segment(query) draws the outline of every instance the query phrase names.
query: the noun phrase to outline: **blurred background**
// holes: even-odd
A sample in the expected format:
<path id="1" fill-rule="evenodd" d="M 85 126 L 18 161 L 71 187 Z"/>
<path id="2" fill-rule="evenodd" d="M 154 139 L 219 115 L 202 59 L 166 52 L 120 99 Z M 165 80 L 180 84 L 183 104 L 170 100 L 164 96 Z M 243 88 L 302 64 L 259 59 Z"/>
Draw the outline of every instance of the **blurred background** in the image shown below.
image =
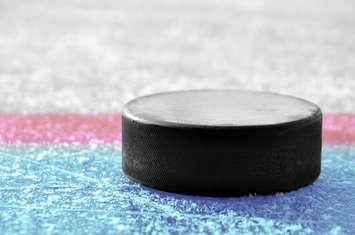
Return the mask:
<path id="1" fill-rule="evenodd" d="M 35 1 L 0 0 L 0 112 L 120 112 L 124 103 L 135 96 L 170 90 L 204 88 L 233 88 L 271 91 L 299 96 L 319 104 L 325 112 L 355 112 L 355 0 L 250 0 L 246 1 L 224 0 L 151 0 L 147 1 L 123 0 L 79 1 L 75 0 Z"/>

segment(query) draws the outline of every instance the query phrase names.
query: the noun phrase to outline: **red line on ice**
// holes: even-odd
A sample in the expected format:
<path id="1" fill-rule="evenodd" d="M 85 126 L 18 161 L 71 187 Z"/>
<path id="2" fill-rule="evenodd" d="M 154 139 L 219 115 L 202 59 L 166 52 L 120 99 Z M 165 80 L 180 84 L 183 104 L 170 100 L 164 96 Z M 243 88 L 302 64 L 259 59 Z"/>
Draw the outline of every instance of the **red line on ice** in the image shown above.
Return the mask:
<path id="1" fill-rule="evenodd" d="M 99 143 L 113 143 L 121 140 L 121 116 L 118 114 L 110 114 L 104 113 L 106 114 L 0 114 L 0 143 L 7 143 L 76 143 L 85 144 L 94 142 Z"/>
<path id="2" fill-rule="evenodd" d="M 121 141 L 121 115 L 117 113 L 115 114 L 102 113 L 98 114 L 0 114 L 0 143 L 6 144 L 21 143 L 45 143 L 49 144 L 58 143 L 77 143 L 81 144 L 96 143 L 115 143 Z M 329 113 L 324 115 L 323 126 L 323 139 L 325 144 L 355 144 L 355 114 L 343 114 Z"/>

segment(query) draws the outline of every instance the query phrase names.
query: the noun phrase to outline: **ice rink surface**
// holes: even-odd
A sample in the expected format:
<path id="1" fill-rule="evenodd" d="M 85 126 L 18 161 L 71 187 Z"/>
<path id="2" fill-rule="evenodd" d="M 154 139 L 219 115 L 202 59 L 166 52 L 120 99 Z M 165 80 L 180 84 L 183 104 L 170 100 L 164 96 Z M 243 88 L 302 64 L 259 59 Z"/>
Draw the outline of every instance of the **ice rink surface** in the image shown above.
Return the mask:
<path id="1" fill-rule="evenodd" d="M 319 179 L 312 185 L 291 192 L 265 196 L 246 195 L 245 197 L 203 197 L 169 193 L 150 189 L 128 180 L 122 173 L 121 164 L 120 132 L 121 128 L 119 115 L 36 114 L 26 115 L 10 114 L 12 115 L 0 115 L 0 217 L 0 234 L 182 234 L 347 234 L 351 235 L 355 233 L 354 219 L 355 215 L 355 115 L 326 115 L 324 122 L 324 142 L 322 158 L 322 172 Z"/>
<path id="2" fill-rule="evenodd" d="M 247 1 L 183 0 L 78 1 L 74 0 L 38 1 L 0 0 L 0 234 L 210 234 L 355 234 L 355 115 L 355 12 L 355 2 L 351 0 L 332 1 L 328 0 L 251 0 Z M 319 104 L 326 115 L 324 122 L 325 137 L 321 177 L 313 185 L 288 193 L 266 196 L 250 196 L 235 198 L 198 197 L 167 193 L 146 188 L 132 182 L 123 176 L 121 169 L 121 138 L 120 113 L 123 103 L 136 96 L 162 91 L 198 88 L 232 88 L 270 91 L 299 96 Z M 349 114 L 328 114 L 334 112 L 344 112 Z"/>
<path id="3" fill-rule="evenodd" d="M 64 146 L 50 147 L 36 146 L 21 148 L 10 147 L 0 148 L 0 171 L 2 176 L 0 180 L 0 230 L 2 234 L 159 234 L 350 234 L 354 234 L 355 188 L 355 148 L 347 146 L 327 146 L 323 152 L 323 164 L 322 175 L 313 185 L 291 192 L 268 196 L 255 196 L 220 198 L 189 196 L 180 194 L 167 193 L 143 187 L 129 180 L 124 176 L 120 167 L 121 161 L 121 152 L 116 148 L 99 146 L 76 147 Z"/>
<path id="4" fill-rule="evenodd" d="M 113 0 L 93 1 L 64 0 L 60 1 L 32 1 L 0 0 L 0 110 L 11 112 L 113 112 L 120 111 L 124 102 L 136 96 L 160 91 L 199 88 L 234 88 L 272 91 L 299 96 L 319 104 L 325 112 L 355 112 L 355 2 L 351 0 L 332 1 L 328 0 L 252 0 L 248 1 L 184 0 L 117 1 Z"/>

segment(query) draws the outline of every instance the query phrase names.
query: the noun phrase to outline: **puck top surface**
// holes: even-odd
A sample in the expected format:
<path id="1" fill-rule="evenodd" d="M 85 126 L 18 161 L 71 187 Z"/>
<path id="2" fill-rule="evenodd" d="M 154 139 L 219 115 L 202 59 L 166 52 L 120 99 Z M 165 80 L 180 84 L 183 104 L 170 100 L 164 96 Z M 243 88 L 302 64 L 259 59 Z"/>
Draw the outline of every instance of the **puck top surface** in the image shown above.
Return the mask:
<path id="1" fill-rule="evenodd" d="M 290 96 L 264 92 L 233 90 L 192 90 L 188 91 L 182 91 L 162 93 L 140 97 L 133 100 L 127 103 L 123 111 L 123 115 L 136 121 L 150 124 L 168 126 L 194 126 L 227 127 L 258 126 L 273 125 L 297 121 L 309 118 L 320 112 L 320 109 L 314 104 L 305 100 Z"/>

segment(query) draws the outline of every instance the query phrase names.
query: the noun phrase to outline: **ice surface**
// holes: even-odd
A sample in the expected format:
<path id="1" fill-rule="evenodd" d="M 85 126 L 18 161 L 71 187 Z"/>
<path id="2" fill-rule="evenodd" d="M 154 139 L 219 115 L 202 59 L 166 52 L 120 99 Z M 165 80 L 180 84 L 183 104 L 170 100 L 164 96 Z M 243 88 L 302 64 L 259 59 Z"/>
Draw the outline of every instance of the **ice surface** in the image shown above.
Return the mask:
<path id="1" fill-rule="evenodd" d="M 316 234 L 355 234 L 355 146 L 345 145 L 332 146 L 328 145 L 324 147 L 322 173 L 319 180 L 312 185 L 293 192 L 269 196 L 253 196 L 234 198 L 220 198 L 189 196 L 169 193 L 148 189 L 130 181 L 121 172 L 121 150 L 111 145 L 59 145 L 55 146 L 34 144 L 35 145 L 1 145 L 0 154 L 0 234 L 39 234 L 133 234 L 150 233 L 175 234 L 202 233 L 213 234 L 264 233 L 283 234 L 287 233 Z"/>
<path id="2" fill-rule="evenodd" d="M 125 102 L 139 95 L 169 90 L 200 88 L 232 88 L 271 91 L 303 97 L 318 104 L 326 112 L 355 112 L 355 45 L 355 9 L 353 0 L 332 1 L 316 0 L 257 0 L 239 1 L 227 0 L 222 2 L 218 0 L 151 0 L 147 1 L 125 0 L 80 1 L 74 0 L 28 1 L 0 0 L 0 110 L 11 112 L 120 112 Z"/>

